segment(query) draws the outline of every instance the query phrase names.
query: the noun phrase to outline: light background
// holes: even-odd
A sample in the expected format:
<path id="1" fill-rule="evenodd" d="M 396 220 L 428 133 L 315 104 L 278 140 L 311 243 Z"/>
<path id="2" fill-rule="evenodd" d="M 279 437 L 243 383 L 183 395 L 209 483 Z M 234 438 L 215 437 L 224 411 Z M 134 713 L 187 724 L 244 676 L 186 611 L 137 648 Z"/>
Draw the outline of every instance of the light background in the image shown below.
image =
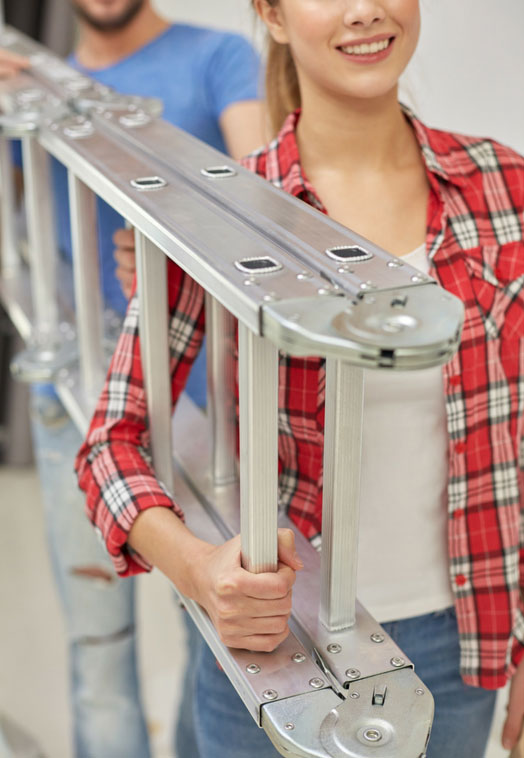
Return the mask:
<path id="1" fill-rule="evenodd" d="M 524 27 L 524 0 L 421 0 L 423 24 L 419 48 L 405 79 L 410 102 L 420 117 L 430 125 L 470 134 L 493 137 L 524 153 L 524 46 L 522 42 Z M 199 24 L 240 30 L 259 45 L 262 37 L 260 28 L 256 33 L 249 0 L 154 0 L 157 8 L 168 18 L 189 21 Z"/>

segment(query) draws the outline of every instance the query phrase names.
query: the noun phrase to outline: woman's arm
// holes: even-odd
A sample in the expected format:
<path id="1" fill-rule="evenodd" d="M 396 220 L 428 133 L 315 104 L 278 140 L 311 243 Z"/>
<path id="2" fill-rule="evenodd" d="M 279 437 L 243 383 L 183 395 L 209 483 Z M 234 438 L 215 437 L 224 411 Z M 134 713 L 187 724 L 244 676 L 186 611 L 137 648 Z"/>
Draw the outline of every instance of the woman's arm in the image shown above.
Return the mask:
<path id="1" fill-rule="evenodd" d="M 223 642 L 229 646 L 268 651 L 274 649 L 288 634 L 287 624 L 291 608 L 291 588 L 301 563 L 295 553 L 293 532 L 282 529 L 279 534 L 279 569 L 276 573 L 250 574 L 241 567 L 240 542 L 238 537 L 220 546 L 213 546 L 195 537 L 183 523 L 181 510 L 155 476 L 148 454 L 147 412 L 140 356 L 140 342 L 138 332 L 138 301 L 135 296 L 130 303 L 119 342 L 85 442 L 79 453 L 76 464 L 81 488 L 86 491 L 88 515 L 101 534 L 117 569 L 123 575 L 136 573 L 156 565 L 187 596 L 195 600 L 205 608 L 216 627 Z M 176 265 L 170 264 L 168 269 L 170 318 L 169 339 L 172 401 L 173 406 L 182 390 L 201 343 L 204 326 L 204 294 L 202 289 Z"/>
<path id="2" fill-rule="evenodd" d="M 130 301 L 120 337 L 112 359 L 105 385 L 98 402 L 86 440 L 77 457 L 76 466 L 80 487 L 85 491 L 88 516 L 103 538 L 116 569 L 122 575 L 134 574 L 151 567 L 141 555 L 129 550 L 127 542 L 129 532 L 137 516 L 143 511 L 153 507 L 166 507 L 181 516 L 181 512 L 155 474 L 149 454 L 149 432 L 147 420 L 147 408 L 142 369 L 138 328 L 138 299 L 135 295 Z M 173 407 L 184 386 L 202 341 L 204 329 L 204 291 L 175 264 L 169 263 L 168 268 L 170 369 L 171 373 L 171 397 Z"/>

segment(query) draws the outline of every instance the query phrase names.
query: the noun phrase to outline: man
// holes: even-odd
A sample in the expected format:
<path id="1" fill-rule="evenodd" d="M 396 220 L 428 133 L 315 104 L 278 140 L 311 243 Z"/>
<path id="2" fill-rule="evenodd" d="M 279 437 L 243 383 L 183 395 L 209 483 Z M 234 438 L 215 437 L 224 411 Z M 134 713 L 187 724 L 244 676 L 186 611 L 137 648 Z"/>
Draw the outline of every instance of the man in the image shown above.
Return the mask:
<path id="1" fill-rule="evenodd" d="M 139 694 L 135 652 L 134 597 L 133 580 L 117 578 L 83 514 L 84 503 L 73 476 L 73 457 L 82 440 L 51 386 L 33 388 L 32 421 L 36 457 L 40 475 L 52 561 L 64 609 L 69 641 L 75 753 L 80 758 L 146 758 L 150 755 L 146 728 Z M 124 93 L 161 98 L 164 104 L 164 118 L 237 159 L 264 142 L 262 104 L 257 100 L 258 60 L 250 45 L 240 36 L 165 21 L 152 8 L 149 0 L 71 0 L 79 18 L 79 39 L 70 63 L 85 74 Z M 134 273 L 133 231 L 123 229 L 123 219 L 105 204 L 98 200 L 98 228 L 103 296 L 106 307 L 122 316 Z M 67 259 L 71 257 L 70 225 L 67 198 L 67 178 L 65 168 L 54 161 L 53 168 L 59 247 Z M 205 404 L 205 368 L 202 353 L 191 375 L 189 393 L 199 405 Z M 0 58 L 0 75 L 14 73 L 25 61 L 4 54 Z M 198 755 L 189 735 L 177 741 L 182 758 Z"/>

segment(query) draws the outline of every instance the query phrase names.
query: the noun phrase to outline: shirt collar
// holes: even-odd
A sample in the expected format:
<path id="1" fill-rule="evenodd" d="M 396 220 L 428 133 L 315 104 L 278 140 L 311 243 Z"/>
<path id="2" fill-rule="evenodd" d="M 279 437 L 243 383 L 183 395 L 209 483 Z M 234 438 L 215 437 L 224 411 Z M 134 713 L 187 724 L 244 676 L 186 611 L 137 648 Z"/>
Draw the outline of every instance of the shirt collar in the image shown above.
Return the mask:
<path id="1" fill-rule="evenodd" d="M 467 169 L 471 170 L 471 161 L 464 146 L 448 133 L 426 127 L 406 106 L 401 107 L 411 124 L 419 144 L 431 184 L 434 186 L 437 178 L 446 182 L 462 187 L 466 180 Z M 296 136 L 296 129 L 300 115 L 300 108 L 287 116 L 277 137 L 269 147 L 266 178 L 274 184 L 293 196 L 307 200 L 311 204 L 322 209 L 322 205 L 312 186 L 302 170 Z"/>

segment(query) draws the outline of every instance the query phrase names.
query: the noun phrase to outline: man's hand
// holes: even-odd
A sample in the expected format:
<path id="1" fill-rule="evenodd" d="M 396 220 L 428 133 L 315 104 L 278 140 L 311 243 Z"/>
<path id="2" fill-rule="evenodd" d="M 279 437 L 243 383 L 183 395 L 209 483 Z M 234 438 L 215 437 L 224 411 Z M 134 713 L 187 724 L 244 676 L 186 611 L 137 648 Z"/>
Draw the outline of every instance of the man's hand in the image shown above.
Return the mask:
<path id="1" fill-rule="evenodd" d="M 502 739 L 503 747 L 508 750 L 513 749 L 517 743 L 524 724 L 524 658 L 520 663 L 511 681 L 509 700 L 507 708 L 507 715 L 503 730 Z"/>
<path id="2" fill-rule="evenodd" d="M 296 571 L 302 568 L 302 564 L 295 551 L 294 533 L 288 529 L 279 529 L 278 538 L 279 565 L 277 572 L 256 574 L 250 573 L 241 567 L 240 538 L 235 538 L 220 546 L 211 548 L 206 560 L 196 567 L 195 584 L 195 599 L 206 609 L 224 644 L 230 647 L 269 652 L 275 649 L 289 634 L 288 621 L 291 611 L 291 590 L 295 580 Z"/>
<path id="3" fill-rule="evenodd" d="M 0 49 L 0 79 L 7 79 L 17 75 L 21 71 L 29 68 L 30 64 L 28 59 L 19 55 L 4 49 Z"/>
<path id="4" fill-rule="evenodd" d="M 117 264 L 115 273 L 120 282 L 124 294 L 128 299 L 131 294 L 136 270 L 134 230 L 122 228 L 116 231 L 113 236 L 113 241 L 115 245 L 114 257 Z"/>

